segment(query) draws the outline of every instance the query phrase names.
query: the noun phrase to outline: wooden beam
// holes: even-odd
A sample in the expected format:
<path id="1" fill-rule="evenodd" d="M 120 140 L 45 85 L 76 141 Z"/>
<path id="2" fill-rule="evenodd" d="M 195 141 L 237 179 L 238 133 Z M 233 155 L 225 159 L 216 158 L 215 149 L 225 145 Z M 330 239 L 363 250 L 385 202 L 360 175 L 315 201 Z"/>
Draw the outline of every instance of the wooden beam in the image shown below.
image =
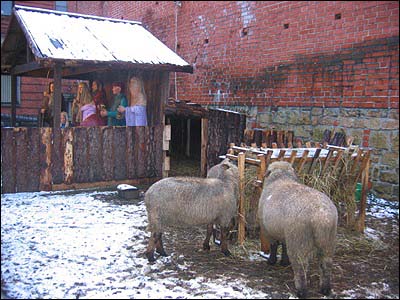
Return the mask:
<path id="1" fill-rule="evenodd" d="M 17 80 L 16 76 L 12 75 L 11 76 L 11 126 L 14 127 L 16 126 L 16 112 L 17 94 Z"/>
<path id="2" fill-rule="evenodd" d="M 26 64 L 20 65 L 18 65 L 11 69 L 11 74 L 16 76 L 18 75 L 22 75 L 25 73 L 31 72 L 32 71 L 36 71 L 44 68 L 40 63 L 36 62 L 31 62 Z"/>
<path id="3" fill-rule="evenodd" d="M 75 67 L 65 66 L 63 70 L 62 75 L 64 77 L 73 77 L 77 75 L 89 73 L 102 71 L 111 69 L 111 67 L 107 65 L 93 66 L 88 65 L 84 65 L 84 66 Z"/>
<path id="4" fill-rule="evenodd" d="M 62 94 L 62 79 L 61 74 L 62 68 L 61 63 L 56 63 L 54 67 L 54 93 L 53 114 L 53 129 L 60 128 L 60 118 L 61 108 Z"/>

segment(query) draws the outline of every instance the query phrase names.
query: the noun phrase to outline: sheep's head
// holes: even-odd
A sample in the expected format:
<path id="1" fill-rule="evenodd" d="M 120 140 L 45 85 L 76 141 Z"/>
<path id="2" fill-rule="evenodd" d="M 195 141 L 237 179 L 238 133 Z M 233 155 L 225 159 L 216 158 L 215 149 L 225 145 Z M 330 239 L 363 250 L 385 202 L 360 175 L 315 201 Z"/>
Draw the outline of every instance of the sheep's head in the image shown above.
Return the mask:
<path id="1" fill-rule="evenodd" d="M 224 178 L 228 175 L 229 176 L 238 177 L 238 169 L 236 165 L 231 162 L 228 158 L 226 158 L 220 163 L 212 167 L 208 172 L 207 177 L 210 178 Z"/>
<path id="2" fill-rule="evenodd" d="M 271 178 L 277 178 L 281 176 L 284 176 L 291 177 L 297 180 L 297 176 L 294 169 L 290 163 L 283 161 L 278 161 L 270 164 L 267 169 L 265 176 L 266 178 L 270 177 Z"/>

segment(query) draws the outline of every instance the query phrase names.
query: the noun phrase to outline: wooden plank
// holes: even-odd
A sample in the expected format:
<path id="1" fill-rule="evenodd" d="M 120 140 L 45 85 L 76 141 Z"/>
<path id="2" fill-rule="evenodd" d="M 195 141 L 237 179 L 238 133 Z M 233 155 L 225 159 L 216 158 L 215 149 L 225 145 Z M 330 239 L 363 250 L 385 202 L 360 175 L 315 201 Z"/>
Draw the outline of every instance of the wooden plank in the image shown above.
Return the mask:
<path id="1" fill-rule="evenodd" d="M 40 151 L 39 150 L 40 156 L 40 190 L 46 191 L 50 191 L 52 188 L 51 164 L 51 155 L 52 147 L 51 142 L 52 128 L 48 127 L 40 128 L 41 132 Z"/>
<path id="2" fill-rule="evenodd" d="M 145 141 L 146 143 L 145 134 L 145 127 L 140 126 L 142 127 L 136 127 L 135 136 L 136 145 L 137 149 L 137 164 L 136 162 L 137 170 L 137 177 L 141 178 L 146 176 L 146 146 Z"/>
<path id="3" fill-rule="evenodd" d="M 145 148 L 147 159 L 146 157 L 146 162 L 145 171 L 146 169 L 145 177 L 154 177 L 157 175 L 156 156 L 159 151 L 161 155 L 162 153 L 160 148 L 155 142 L 155 128 L 153 127 L 144 127 L 145 131 Z M 162 161 L 159 162 L 162 163 Z"/>
<path id="4" fill-rule="evenodd" d="M 127 174 L 127 178 L 132 179 L 136 177 L 136 165 L 137 157 L 134 156 L 137 155 L 137 150 L 135 153 L 134 149 L 138 147 L 136 146 L 135 133 L 135 127 L 131 126 L 127 126 L 126 131 L 126 156 Z"/>
<path id="5" fill-rule="evenodd" d="M 1 127 L 1 160 L 2 158 L 1 165 L 1 170 L 2 174 L 1 175 L 3 179 L 1 186 L 1 193 L 15 193 L 16 173 L 16 152 L 15 141 L 13 137 L 13 128 L 5 128 Z"/>
<path id="6" fill-rule="evenodd" d="M 62 161 L 64 160 L 63 149 L 61 133 L 61 129 L 59 126 L 58 128 L 54 128 L 52 129 L 53 133 L 52 138 L 52 148 L 51 157 L 52 165 L 51 163 L 52 183 L 54 184 L 58 184 L 62 183 L 64 178 L 63 169 L 64 162 Z"/>
<path id="7" fill-rule="evenodd" d="M 17 162 L 16 171 L 16 192 L 27 192 L 27 184 L 30 180 L 27 170 L 27 162 L 28 150 L 26 138 L 26 134 L 27 128 L 17 127 L 19 128 L 14 128 L 14 135 L 16 150 L 16 164 Z"/>
<path id="8" fill-rule="evenodd" d="M 86 127 L 75 127 L 74 134 L 73 148 L 74 152 L 73 154 L 74 166 L 74 177 L 73 182 L 78 183 L 84 182 L 88 182 L 89 174 L 89 159 L 87 150 L 89 146 L 88 144 L 87 129 Z"/>
<path id="9" fill-rule="evenodd" d="M 239 181 L 239 201 L 238 222 L 238 241 L 240 245 L 243 245 L 245 238 L 245 194 L 244 196 L 245 188 L 245 153 L 242 152 L 238 154 L 238 159 Z"/>
<path id="10" fill-rule="evenodd" d="M 113 136 L 113 127 L 109 126 L 105 127 L 102 127 L 102 135 L 103 163 L 103 169 L 104 171 L 103 176 L 103 180 L 113 180 L 114 178 L 114 163 L 115 155 L 114 157 Z"/>
<path id="11" fill-rule="evenodd" d="M 271 135 L 271 131 L 269 130 L 265 130 L 264 132 L 264 136 L 265 144 L 266 144 L 265 148 L 268 147 L 272 147 L 271 138 L 270 133 Z"/>
<path id="12" fill-rule="evenodd" d="M 315 153 L 311 161 L 311 163 L 308 170 L 308 174 L 311 174 L 312 166 L 313 168 L 314 163 L 319 156 L 320 152 L 321 152 L 321 148 L 318 148 L 315 152 Z"/>
<path id="13" fill-rule="evenodd" d="M 33 192 L 39 190 L 40 182 L 40 177 L 37 175 L 40 174 L 40 157 L 39 152 L 40 146 L 39 148 L 40 136 L 40 129 L 37 127 L 33 128 L 27 128 L 26 136 L 28 151 L 27 149 L 27 154 L 26 161 L 28 174 L 27 175 L 29 179 L 27 185 L 27 192 Z"/>
<path id="14" fill-rule="evenodd" d="M 92 127 L 87 127 L 88 145 L 88 168 L 89 168 L 87 181 L 92 182 L 100 181 L 103 177 L 102 172 L 103 174 L 103 159 L 102 142 L 102 138 L 101 127 L 94 126 Z"/>
<path id="15" fill-rule="evenodd" d="M 303 153 L 302 158 L 301 158 L 297 167 L 297 173 L 300 174 L 303 168 L 308 156 L 309 150 L 305 150 Z"/>
<path id="16" fill-rule="evenodd" d="M 159 147 L 159 145 L 158 141 L 162 138 L 163 132 L 163 128 L 161 124 L 159 124 L 159 125 L 151 127 L 152 128 L 152 132 L 150 136 L 153 137 L 152 143 L 153 147 L 154 150 L 152 151 L 154 156 L 155 156 L 155 176 L 158 177 L 162 177 L 163 172 L 162 167 L 163 159 L 163 155 L 164 151 Z"/>
<path id="17" fill-rule="evenodd" d="M 64 176 L 64 183 L 69 184 L 73 182 L 74 173 L 73 156 L 73 148 L 74 128 L 72 127 L 68 127 L 63 130 L 63 135 L 64 153 L 63 151 L 64 157 L 64 164 L 63 168 Z"/>
<path id="18" fill-rule="evenodd" d="M 201 121 L 201 167 L 200 165 L 201 171 L 201 175 L 202 177 L 206 177 L 207 173 L 207 146 L 209 142 L 208 137 L 208 119 L 202 118 Z"/>
<path id="19" fill-rule="evenodd" d="M 297 154 L 297 150 L 292 150 L 289 161 L 292 165 L 294 164 Z"/>
<path id="20" fill-rule="evenodd" d="M 277 132 L 277 144 L 279 148 L 285 148 L 284 139 L 284 131 L 280 130 L 278 131 Z"/>
<path id="21" fill-rule="evenodd" d="M 288 130 L 290 131 L 287 131 L 285 140 L 286 142 L 286 146 L 289 148 L 293 148 L 293 146 L 294 132 L 292 130 Z"/>
<path id="22" fill-rule="evenodd" d="M 368 184 L 369 180 L 370 158 L 370 150 L 367 150 L 367 154 L 366 152 L 365 155 L 362 168 L 362 188 L 361 195 L 359 212 L 357 218 L 355 226 L 356 231 L 363 233 L 365 229 L 366 210 L 367 204 L 367 200 Z"/>
<path id="23" fill-rule="evenodd" d="M 334 152 L 334 150 L 332 149 L 330 149 L 326 157 L 323 167 L 319 176 L 322 177 L 325 172 L 327 168 L 330 163 L 332 156 Z"/>
<path id="24" fill-rule="evenodd" d="M 281 149 L 279 152 L 278 156 L 278 160 L 283 160 L 284 156 L 285 156 L 286 150 L 285 149 Z"/>
<path id="25" fill-rule="evenodd" d="M 114 151 L 113 149 L 114 155 L 114 180 L 121 180 L 126 178 L 126 141 L 126 126 L 115 126 L 113 129 L 113 143 Z M 146 161 L 146 155 L 142 158 L 144 164 Z"/>

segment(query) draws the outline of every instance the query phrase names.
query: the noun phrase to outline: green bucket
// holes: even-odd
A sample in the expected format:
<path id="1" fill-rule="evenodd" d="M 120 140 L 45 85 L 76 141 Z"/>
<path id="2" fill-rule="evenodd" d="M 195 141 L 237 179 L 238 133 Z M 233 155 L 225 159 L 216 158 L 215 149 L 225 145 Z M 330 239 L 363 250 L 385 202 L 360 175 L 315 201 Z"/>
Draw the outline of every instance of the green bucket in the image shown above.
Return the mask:
<path id="1" fill-rule="evenodd" d="M 357 183 L 356 186 L 355 194 L 355 198 L 356 202 L 360 202 L 361 198 L 362 189 L 362 185 L 361 183 Z"/>

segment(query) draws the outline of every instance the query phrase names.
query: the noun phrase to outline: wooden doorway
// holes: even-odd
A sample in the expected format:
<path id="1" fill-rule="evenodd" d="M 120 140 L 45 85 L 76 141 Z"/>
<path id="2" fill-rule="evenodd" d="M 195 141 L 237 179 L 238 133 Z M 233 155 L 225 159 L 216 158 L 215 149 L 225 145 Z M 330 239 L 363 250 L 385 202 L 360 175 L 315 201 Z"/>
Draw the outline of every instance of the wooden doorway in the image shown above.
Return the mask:
<path id="1" fill-rule="evenodd" d="M 171 137 L 169 149 L 170 167 L 169 176 L 194 176 L 201 177 L 200 167 L 201 169 L 201 147 L 202 143 L 201 136 L 201 119 L 174 115 L 167 116 L 167 124 L 171 124 Z"/>

